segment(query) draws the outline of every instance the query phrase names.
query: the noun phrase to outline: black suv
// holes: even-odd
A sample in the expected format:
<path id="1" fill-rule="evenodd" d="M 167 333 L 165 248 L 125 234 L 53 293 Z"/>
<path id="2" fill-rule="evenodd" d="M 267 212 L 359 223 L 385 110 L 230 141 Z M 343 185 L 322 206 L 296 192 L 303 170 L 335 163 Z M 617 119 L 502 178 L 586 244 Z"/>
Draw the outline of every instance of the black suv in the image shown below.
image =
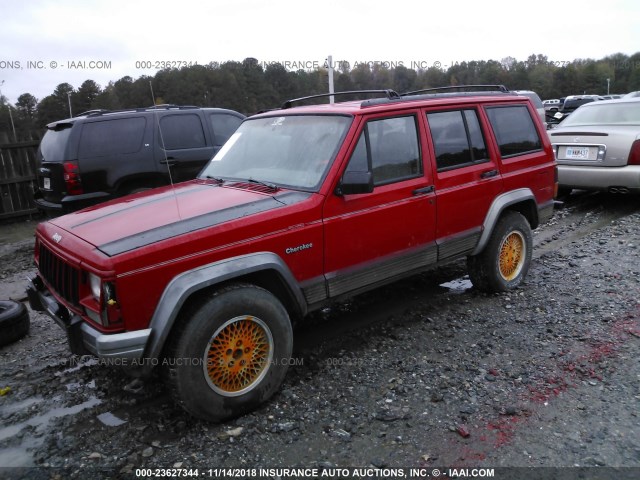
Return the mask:
<path id="1" fill-rule="evenodd" d="M 245 118 L 242 114 L 231 110 L 168 105 L 117 111 L 98 110 L 86 112 L 76 117 L 55 122 L 48 125 L 37 154 L 37 189 L 34 195 L 36 204 L 41 210 L 66 213 L 117 197 L 142 190 L 195 178 L 204 165 L 212 158 Z"/>

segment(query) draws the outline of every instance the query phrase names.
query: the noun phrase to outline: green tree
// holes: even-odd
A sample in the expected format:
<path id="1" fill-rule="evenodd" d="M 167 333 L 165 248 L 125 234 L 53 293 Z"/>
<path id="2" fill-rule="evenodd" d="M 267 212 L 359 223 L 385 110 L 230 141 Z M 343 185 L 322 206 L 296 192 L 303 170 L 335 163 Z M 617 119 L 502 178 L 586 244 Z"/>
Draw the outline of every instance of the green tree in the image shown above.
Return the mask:
<path id="1" fill-rule="evenodd" d="M 53 95 L 61 107 L 66 110 L 66 117 L 69 117 L 75 114 L 79 113 L 77 106 L 75 103 L 75 91 L 73 86 L 68 83 L 60 83 L 54 90 Z"/>
<path id="2" fill-rule="evenodd" d="M 629 58 L 629 72 L 630 70 L 629 78 L 626 91 L 635 91 L 640 90 L 640 52 L 636 53 Z"/>
<path id="3" fill-rule="evenodd" d="M 273 106 L 278 105 L 284 101 L 298 96 L 298 92 L 295 73 L 287 71 L 280 63 L 276 64 L 271 64 L 266 67 L 264 74 L 264 78 L 265 82 L 268 87 L 268 95 L 265 99 L 267 104 Z M 334 74 L 334 85 L 335 83 L 335 72 Z"/>
<path id="4" fill-rule="evenodd" d="M 52 122 L 63 119 L 68 118 L 69 114 L 68 109 L 60 100 L 59 98 L 54 95 L 50 95 L 39 101 L 37 109 L 37 121 L 39 127 L 43 127 Z"/>
<path id="5" fill-rule="evenodd" d="M 92 108 L 96 109 L 117 110 L 122 108 L 118 98 L 114 84 L 114 82 L 109 82 L 107 86 L 96 96 L 92 103 Z"/>
<path id="6" fill-rule="evenodd" d="M 400 93 L 410 91 L 416 89 L 416 82 L 418 75 L 415 70 L 409 69 L 404 66 L 399 66 L 394 69 L 393 75 L 393 79 L 392 88 Z"/>
<path id="7" fill-rule="evenodd" d="M 94 81 L 89 79 L 84 81 L 78 90 L 75 95 L 75 104 L 78 108 L 78 113 L 94 109 L 95 108 L 94 103 L 102 91 L 99 85 Z"/>
<path id="8" fill-rule="evenodd" d="M 29 93 L 24 93 L 18 97 L 16 104 L 19 116 L 25 119 L 29 119 L 31 121 L 35 118 L 37 109 L 38 102 L 35 96 Z"/>

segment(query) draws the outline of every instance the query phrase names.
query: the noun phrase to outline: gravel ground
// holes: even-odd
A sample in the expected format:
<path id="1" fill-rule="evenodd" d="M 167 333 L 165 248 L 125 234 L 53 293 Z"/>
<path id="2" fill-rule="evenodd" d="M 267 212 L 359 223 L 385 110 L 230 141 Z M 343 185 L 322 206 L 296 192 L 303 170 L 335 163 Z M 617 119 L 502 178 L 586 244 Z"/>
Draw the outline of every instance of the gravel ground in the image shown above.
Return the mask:
<path id="1" fill-rule="evenodd" d="M 636 467 L 640 473 L 640 206 L 638 198 L 575 194 L 555 215 L 551 222 L 534 232 L 535 256 L 525 285 L 507 294 L 486 295 L 471 288 L 461 261 L 360 296 L 311 316 L 295 333 L 294 358 L 282 390 L 260 410 L 222 425 L 195 420 L 175 406 L 158 377 L 138 385 L 116 368 L 101 365 L 95 358 L 70 356 L 63 332 L 45 316 L 32 312 L 31 333 L 22 340 L 0 349 L 0 389 L 11 388 L 0 400 L 0 467 L 0 477 L 83 478 L 135 477 L 135 468 L 149 468 L 416 467 Z M 30 239 L 4 238 L 0 251 L 0 298 L 23 289 L 25 276 L 32 271 Z"/>

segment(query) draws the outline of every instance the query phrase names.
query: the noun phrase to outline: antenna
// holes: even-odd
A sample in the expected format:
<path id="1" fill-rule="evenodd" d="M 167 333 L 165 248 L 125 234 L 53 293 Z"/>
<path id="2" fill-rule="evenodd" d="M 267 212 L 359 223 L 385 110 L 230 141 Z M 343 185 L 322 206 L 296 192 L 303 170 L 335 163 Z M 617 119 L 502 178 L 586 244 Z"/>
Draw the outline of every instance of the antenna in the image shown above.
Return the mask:
<path id="1" fill-rule="evenodd" d="M 155 108 L 156 104 L 153 90 L 151 81 L 149 81 L 150 88 L 153 105 L 154 115 L 158 129 L 161 144 L 164 156 L 164 162 L 166 166 L 170 182 L 174 196 L 178 217 L 182 219 L 178 200 L 177 195 L 175 191 L 170 165 L 169 159 L 167 156 L 165 144 L 160 123 L 159 122 L 158 110 L 159 109 Z"/>
<path id="2" fill-rule="evenodd" d="M 154 106 L 156 105 L 155 98 L 152 86 L 152 82 L 150 81 L 149 81 L 150 91 L 151 91 L 152 105 Z"/>

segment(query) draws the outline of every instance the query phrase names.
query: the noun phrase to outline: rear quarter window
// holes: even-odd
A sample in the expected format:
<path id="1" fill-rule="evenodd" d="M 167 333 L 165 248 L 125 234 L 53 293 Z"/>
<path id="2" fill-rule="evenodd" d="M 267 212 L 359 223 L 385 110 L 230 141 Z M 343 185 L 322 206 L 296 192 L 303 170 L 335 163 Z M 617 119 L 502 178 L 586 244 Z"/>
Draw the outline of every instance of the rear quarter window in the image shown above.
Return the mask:
<path id="1" fill-rule="evenodd" d="M 210 123 L 214 134 L 215 141 L 215 145 L 223 145 L 235 131 L 243 120 L 236 116 L 223 113 L 211 113 L 209 116 Z"/>
<path id="2" fill-rule="evenodd" d="M 65 160 L 65 153 L 71 131 L 72 124 L 65 124 L 67 125 L 58 126 L 54 129 L 47 130 L 40 144 L 40 153 L 43 162 L 61 162 Z"/>
<path id="3" fill-rule="evenodd" d="M 497 140 L 500 151 L 501 157 L 510 157 L 524 154 L 529 152 L 542 150 L 542 143 L 532 118 L 528 109 L 525 105 L 513 105 L 515 106 L 486 107 L 486 111 Z"/>
<path id="4" fill-rule="evenodd" d="M 145 117 L 135 117 L 87 123 L 83 126 L 79 147 L 79 157 L 95 157 L 113 155 L 129 154 L 139 151 L 142 145 L 146 122 Z"/>

